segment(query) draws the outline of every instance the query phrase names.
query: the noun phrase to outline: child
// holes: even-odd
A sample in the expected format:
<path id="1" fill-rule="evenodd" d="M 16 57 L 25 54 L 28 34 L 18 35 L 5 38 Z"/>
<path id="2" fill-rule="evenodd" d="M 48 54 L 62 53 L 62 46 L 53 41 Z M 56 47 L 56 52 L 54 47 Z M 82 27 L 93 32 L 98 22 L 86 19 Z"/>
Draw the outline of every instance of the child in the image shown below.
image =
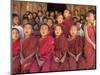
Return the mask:
<path id="1" fill-rule="evenodd" d="M 63 28 L 63 33 L 65 37 L 66 35 L 66 27 L 63 23 L 64 19 L 62 15 L 58 15 L 56 21 L 57 19 L 57 24 L 61 25 Z M 68 32 L 67 31 L 67 33 L 68 33 Z"/>
<path id="2" fill-rule="evenodd" d="M 42 24 L 44 25 L 41 25 L 40 30 L 41 38 L 40 36 L 38 48 L 38 52 L 36 56 L 38 64 L 39 65 L 37 65 L 39 69 L 38 72 L 49 72 L 50 70 L 51 58 L 53 53 L 54 47 L 54 38 L 53 40 L 52 36 L 49 35 L 49 28 L 46 24 Z M 34 68 L 34 64 L 32 67 L 31 70 L 32 73 L 34 69 L 33 69 L 32 70 L 33 67 Z"/>
<path id="3" fill-rule="evenodd" d="M 83 55 L 83 41 L 81 37 L 77 35 L 77 33 L 78 31 L 76 26 L 74 25 L 72 25 L 70 29 L 70 37 L 68 39 L 69 48 L 68 52 L 69 58 L 69 70 L 74 70 L 81 69 L 85 69 L 85 61 Z"/>
<path id="4" fill-rule="evenodd" d="M 65 25 L 66 31 L 66 35 L 65 35 L 68 39 L 69 35 L 69 31 L 70 27 L 74 24 L 71 14 L 70 10 L 66 9 L 65 11 L 64 9 L 64 20 L 63 24 Z"/>
<path id="5" fill-rule="evenodd" d="M 25 24 L 29 23 L 29 19 L 26 17 L 24 17 L 22 21 L 22 22 L 23 28 Z"/>
<path id="6" fill-rule="evenodd" d="M 69 69 L 68 64 L 69 66 L 68 61 L 68 57 L 67 59 L 68 55 L 67 57 L 68 45 L 67 39 L 64 35 L 63 37 L 63 30 L 61 25 L 56 25 L 54 29 L 55 37 L 55 46 L 53 55 L 51 67 L 51 71 L 59 71 L 68 70 Z"/>
<path id="7" fill-rule="evenodd" d="M 53 35 L 53 26 L 54 28 L 53 24 L 53 20 L 50 18 L 47 19 L 47 24 L 49 28 L 50 34 Z"/>
<path id="8" fill-rule="evenodd" d="M 64 19 L 62 15 L 58 15 L 56 19 L 57 20 L 57 24 L 63 24 L 63 21 Z"/>
<path id="9" fill-rule="evenodd" d="M 77 20 L 76 25 L 78 29 L 78 35 L 82 37 L 84 37 L 84 32 L 82 28 L 82 25 L 79 20 L 78 22 Z"/>
<path id="10" fill-rule="evenodd" d="M 86 59 L 86 64 L 87 62 L 86 67 L 86 69 L 91 69 L 96 68 L 95 65 L 96 65 L 95 61 L 96 62 L 95 58 L 96 58 L 95 54 L 96 50 L 96 33 L 95 26 L 94 24 L 93 26 L 95 17 L 94 14 L 92 12 L 88 12 L 86 16 L 87 23 L 84 27 L 85 35 L 85 43 L 84 52 Z"/>
<path id="11" fill-rule="evenodd" d="M 19 33 L 21 38 L 25 37 L 24 36 L 23 33 L 23 29 L 21 25 L 19 25 L 19 16 L 18 15 L 14 13 L 13 15 L 12 13 L 12 28 L 17 28 L 18 29 L 20 33 Z"/>
<path id="12" fill-rule="evenodd" d="M 33 27 L 34 31 L 33 35 L 35 36 L 39 36 L 40 35 L 39 31 L 40 27 L 40 20 L 38 16 L 36 16 L 34 26 Z"/>
<path id="13" fill-rule="evenodd" d="M 43 16 L 44 18 L 43 13 L 42 11 L 38 11 L 38 16 L 40 20 L 40 24 L 43 24 Z"/>
<path id="14" fill-rule="evenodd" d="M 33 62 L 34 64 L 35 60 L 34 62 L 35 58 L 36 50 L 37 42 L 37 38 L 33 36 L 32 35 L 33 31 L 32 26 L 32 24 L 28 23 L 29 24 L 25 24 L 24 27 L 24 38 L 21 42 L 21 50 L 20 54 L 21 60 L 21 72 L 24 73 L 29 73 L 30 69 L 30 68 Z"/>
<path id="15" fill-rule="evenodd" d="M 20 41 L 19 34 L 19 30 L 15 28 L 12 28 L 12 72 L 13 74 L 20 73 L 21 64 L 20 63 Z"/>

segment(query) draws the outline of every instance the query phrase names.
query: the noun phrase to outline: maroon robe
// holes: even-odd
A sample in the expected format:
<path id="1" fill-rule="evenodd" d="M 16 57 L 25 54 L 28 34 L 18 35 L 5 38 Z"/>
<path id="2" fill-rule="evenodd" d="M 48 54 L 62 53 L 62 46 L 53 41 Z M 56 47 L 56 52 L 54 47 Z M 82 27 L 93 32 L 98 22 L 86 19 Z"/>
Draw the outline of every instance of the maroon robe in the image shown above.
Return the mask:
<path id="1" fill-rule="evenodd" d="M 37 62 L 33 64 L 33 66 L 31 68 L 30 72 L 34 72 L 35 68 L 34 69 L 34 64 L 38 66 L 37 67 L 35 66 L 37 70 L 37 72 L 49 72 L 50 70 L 51 58 L 53 53 L 54 45 L 54 39 L 49 35 L 46 36 L 46 37 L 40 40 L 39 44 L 38 51 L 37 55 L 39 60 L 44 61 L 44 62 L 40 68 L 39 64 Z M 38 60 L 37 59 L 37 61 L 38 61 Z M 36 71 L 35 70 L 35 72 L 36 72 Z"/>
<path id="2" fill-rule="evenodd" d="M 52 59 L 51 67 L 51 71 L 59 71 L 68 70 L 69 69 L 68 58 L 67 54 L 68 48 L 68 42 L 66 38 L 67 37 L 61 36 L 59 38 L 55 38 L 55 46 Z M 66 52 L 66 57 L 65 57 L 63 62 L 61 63 L 62 62 L 57 62 L 54 60 L 54 56 L 55 57 L 59 58 L 60 61 L 65 55 Z"/>
<path id="3" fill-rule="evenodd" d="M 95 54 L 96 52 L 92 45 L 86 40 L 88 39 L 85 39 L 84 53 L 86 58 L 86 69 L 91 69 L 95 68 L 96 62 L 95 64 L 96 60 L 95 58 L 96 58 Z M 91 25 L 89 26 L 87 26 L 88 37 L 92 40 L 92 42 L 96 44 L 96 34 L 95 27 Z"/>
<path id="4" fill-rule="evenodd" d="M 70 18 L 65 19 L 63 23 L 64 27 L 63 26 L 64 30 L 64 33 L 67 38 L 69 37 L 69 31 L 70 27 L 74 24 L 74 22 L 72 18 L 73 17 L 68 17 Z"/>
<path id="5" fill-rule="evenodd" d="M 20 63 L 20 40 L 16 40 L 16 41 L 12 43 L 12 71 L 15 75 L 15 73 L 20 73 L 21 64 Z"/>
<path id="6" fill-rule="evenodd" d="M 37 38 L 33 36 L 30 37 L 26 39 L 23 39 L 22 44 L 22 51 L 21 52 L 24 59 L 31 55 L 33 52 L 33 56 L 32 56 L 25 61 L 27 62 L 24 62 L 21 66 L 21 72 L 24 73 L 28 73 L 30 70 L 32 63 L 35 62 L 36 59 L 35 58 L 36 49 L 37 43 Z"/>
<path id="7" fill-rule="evenodd" d="M 69 54 L 69 70 L 85 69 L 85 59 L 83 55 L 83 41 L 82 38 L 78 36 L 76 36 L 76 38 L 73 39 L 69 38 L 68 41 L 70 42 L 68 44 L 69 44 L 69 51 L 68 51 L 68 54 Z M 79 54 L 79 58 L 77 59 L 76 57 L 78 57 Z M 75 55 L 73 56 L 73 55 Z M 76 56 L 74 57 L 74 56 Z"/>

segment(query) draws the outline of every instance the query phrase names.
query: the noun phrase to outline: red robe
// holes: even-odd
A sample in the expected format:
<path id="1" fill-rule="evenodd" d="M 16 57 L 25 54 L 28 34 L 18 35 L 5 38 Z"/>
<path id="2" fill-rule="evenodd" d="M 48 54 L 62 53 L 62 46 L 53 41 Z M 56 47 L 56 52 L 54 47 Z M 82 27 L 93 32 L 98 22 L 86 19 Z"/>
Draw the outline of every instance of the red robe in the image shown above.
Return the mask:
<path id="1" fill-rule="evenodd" d="M 20 73 L 21 64 L 20 63 L 20 40 L 16 40 L 16 41 L 12 43 L 12 60 L 13 58 L 12 65 L 12 72 L 15 73 Z"/>
<path id="2" fill-rule="evenodd" d="M 86 69 L 91 69 L 95 68 L 95 67 L 96 62 L 95 64 L 96 60 L 95 58 L 96 58 L 95 54 L 96 52 L 92 45 L 86 40 L 88 39 L 85 39 L 84 53 L 86 58 L 86 63 L 87 63 L 86 65 Z M 87 30 L 89 38 L 96 44 L 96 35 L 95 26 L 94 28 L 91 24 L 90 26 L 87 26 Z"/>
<path id="3" fill-rule="evenodd" d="M 53 55 L 51 66 L 51 71 L 59 71 L 68 70 L 69 68 L 68 60 L 67 56 L 68 58 L 67 54 L 68 46 L 68 42 L 66 38 L 67 37 L 61 36 L 59 38 L 55 38 L 55 46 L 54 50 Z M 64 60 L 65 59 L 63 62 L 64 63 L 58 62 L 57 63 L 54 59 L 54 57 L 56 57 L 60 59 L 60 60 L 65 56 Z M 65 55 L 66 52 L 66 57 Z"/>
<path id="4" fill-rule="evenodd" d="M 32 36 L 28 38 L 23 40 L 22 43 L 22 52 L 21 50 L 22 55 L 24 58 L 24 59 L 31 55 L 33 52 L 33 56 L 32 56 L 25 61 L 27 62 L 24 62 L 21 66 L 21 72 L 24 73 L 28 73 L 30 70 L 32 63 L 35 62 L 36 59 L 35 58 L 36 49 L 37 43 L 37 38 L 33 36 Z"/>
<path id="5" fill-rule="evenodd" d="M 35 63 L 38 66 L 36 68 L 37 69 L 37 72 L 49 72 L 50 71 L 51 58 L 53 53 L 53 49 L 54 49 L 54 39 L 50 35 L 47 36 L 45 38 L 41 39 L 41 41 L 39 42 L 38 52 L 37 55 L 39 60 L 44 61 L 43 65 L 40 67 L 38 63 Z M 30 72 L 34 72 L 34 65 L 31 68 Z M 37 68 L 38 68 L 38 69 Z"/>
<path id="6" fill-rule="evenodd" d="M 83 55 L 83 41 L 81 37 L 78 36 L 76 38 L 72 39 L 69 38 L 68 41 L 70 42 L 68 43 L 69 44 L 69 51 L 68 51 L 68 55 L 69 55 L 69 70 L 85 69 L 85 60 Z M 75 58 L 78 57 L 79 54 L 79 59 Z M 75 55 L 73 56 L 73 55 Z M 74 56 L 76 56 L 74 57 Z"/>
<path id="7" fill-rule="evenodd" d="M 63 26 L 64 30 L 64 33 L 67 38 L 68 38 L 69 34 L 69 31 L 70 27 L 74 24 L 74 22 L 72 18 L 73 17 L 68 17 L 70 18 L 65 19 L 63 23 L 64 27 Z"/>

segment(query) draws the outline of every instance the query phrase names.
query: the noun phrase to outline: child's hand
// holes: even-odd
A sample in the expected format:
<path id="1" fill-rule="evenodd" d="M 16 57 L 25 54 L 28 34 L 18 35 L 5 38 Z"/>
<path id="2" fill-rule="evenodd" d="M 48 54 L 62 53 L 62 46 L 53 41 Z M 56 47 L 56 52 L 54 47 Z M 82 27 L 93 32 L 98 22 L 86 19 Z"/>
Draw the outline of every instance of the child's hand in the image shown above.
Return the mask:
<path id="1" fill-rule="evenodd" d="M 60 61 L 58 57 L 56 57 L 54 58 L 55 62 L 59 63 L 58 62 Z"/>
<path id="2" fill-rule="evenodd" d="M 93 48 L 96 49 L 95 43 L 94 45 L 93 43 Z"/>
<path id="3" fill-rule="evenodd" d="M 26 61 L 23 59 L 20 60 L 21 64 L 22 64 Z"/>
<path id="4" fill-rule="evenodd" d="M 39 61 L 39 66 L 41 67 L 43 65 L 44 61 Z"/>

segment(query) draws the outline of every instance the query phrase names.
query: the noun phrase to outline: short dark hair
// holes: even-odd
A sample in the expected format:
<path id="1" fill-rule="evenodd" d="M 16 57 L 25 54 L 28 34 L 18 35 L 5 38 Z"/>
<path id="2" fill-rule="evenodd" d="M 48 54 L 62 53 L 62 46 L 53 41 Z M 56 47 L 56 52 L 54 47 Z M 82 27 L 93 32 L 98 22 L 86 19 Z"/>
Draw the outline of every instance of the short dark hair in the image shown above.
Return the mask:
<path id="1" fill-rule="evenodd" d="M 23 20 L 28 20 L 29 21 L 28 17 L 23 17 Z"/>
<path id="2" fill-rule="evenodd" d="M 95 15 L 97 13 L 93 10 L 89 10 L 86 14 L 86 18 L 89 14 L 91 14 Z"/>
<path id="3" fill-rule="evenodd" d="M 14 13 L 12 13 L 12 17 L 11 15 L 12 19 L 16 17 L 19 17 L 18 14 Z"/>
<path id="4" fill-rule="evenodd" d="M 41 24 L 40 28 L 43 26 L 47 26 L 49 30 L 49 26 L 45 23 L 43 24 Z"/>
<path id="5" fill-rule="evenodd" d="M 33 30 L 33 25 L 30 23 L 26 23 L 28 24 L 24 24 L 24 28 L 26 25 L 30 25 L 32 28 Z"/>
<path id="6" fill-rule="evenodd" d="M 19 35 L 20 31 L 16 28 L 12 28 L 12 30 L 16 30 L 18 33 Z"/>

